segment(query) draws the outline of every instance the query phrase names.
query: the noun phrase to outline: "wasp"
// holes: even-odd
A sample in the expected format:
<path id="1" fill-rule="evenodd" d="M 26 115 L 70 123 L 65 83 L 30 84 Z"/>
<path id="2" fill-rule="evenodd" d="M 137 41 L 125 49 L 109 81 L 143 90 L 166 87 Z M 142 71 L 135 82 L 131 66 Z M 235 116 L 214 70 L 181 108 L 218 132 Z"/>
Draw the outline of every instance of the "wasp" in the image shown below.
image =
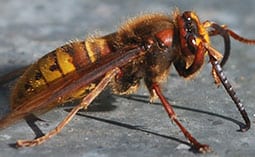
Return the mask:
<path id="1" fill-rule="evenodd" d="M 205 61 L 207 55 L 212 68 L 211 73 L 216 85 L 223 84 L 228 94 L 232 99 L 239 111 L 245 123 L 241 128 L 241 132 L 250 129 L 250 121 L 243 104 L 240 101 L 230 83 L 223 72 L 222 68 L 228 59 L 230 54 L 230 38 L 248 44 L 255 44 L 255 40 L 247 39 L 240 36 L 226 26 L 209 21 L 201 22 L 195 12 L 191 11 L 180 12 L 179 10 L 175 10 L 172 15 L 168 15 L 156 13 L 145 14 L 127 21 L 114 33 L 100 37 L 91 37 L 85 40 L 71 42 L 58 48 L 47 54 L 31 65 L 26 68 L 23 73 L 14 86 L 11 95 L 11 112 L 5 116 L 0 121 L 0 128 L 4 128 L 32 114 L 42 114 L 61 104 L 77 99 L 82 99 L 55 128 L 42 136 L 32 140 L 18 140 L 15 144 L 19 147 L 29 147 L 41 144 L 60 132 L 72 119 L 79 110 L 86 109 L 99 94 L 108 86 L 111 88 L 114 94 L 130 94 L 135 92 L 142 81 L 145 85 L 150 93 L 150 100 L 152 101 L 158 98 L 161 102 L 170 119 L 178 126 L 184 135 L 195 149 L 204 153 L 212 150 L 208 145 L 199 143 L 177 118 L 172 106 L 161 91 L 161 86 L 166 80 L 172 63 L 180 76 L 187 79 L 191 79 L 199 73 Z M 222 37 L 224 42 L 224 52 L 222 54 L 211 45 L 210 37 L 218 35 Z M 2 80 L 7 77 L 2 77 Z"/>

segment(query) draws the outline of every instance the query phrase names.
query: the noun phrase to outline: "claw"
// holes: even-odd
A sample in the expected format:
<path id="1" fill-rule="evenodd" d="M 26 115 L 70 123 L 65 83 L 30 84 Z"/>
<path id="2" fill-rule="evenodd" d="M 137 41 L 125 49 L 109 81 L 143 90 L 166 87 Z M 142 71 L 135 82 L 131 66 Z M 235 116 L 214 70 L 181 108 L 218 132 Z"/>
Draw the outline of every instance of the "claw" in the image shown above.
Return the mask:
<path id="1" fill-rule="evenodd" d="M 199 153 L 203 153 L 203 154 L 207 153 L 212 152 L 212 148 L 208 145 L 204 144 L 200 144 L 198 145 L 194 145 L 194 147 Z"/>

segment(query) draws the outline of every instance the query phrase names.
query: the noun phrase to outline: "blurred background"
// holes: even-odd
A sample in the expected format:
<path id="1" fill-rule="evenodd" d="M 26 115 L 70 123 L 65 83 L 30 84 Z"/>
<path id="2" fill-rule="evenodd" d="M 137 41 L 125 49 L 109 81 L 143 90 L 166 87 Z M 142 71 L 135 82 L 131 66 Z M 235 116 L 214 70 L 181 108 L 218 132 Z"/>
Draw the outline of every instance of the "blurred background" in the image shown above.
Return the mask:
<path id="1" fill-rule="evenodd" d="M 225 24 L 239 34 L 249 38 L 255 38 L 255 1 L 251 0 L 242 1 L 234 0 L 216 0 L 212 1 L 192 0 L 187 1 L 183 0 L 128 0 L 124 1 L 118 0 L 110 0 L 106 1 L 100 0 L 57 0 L 53 1 L 47 0 L 36 1 L 32 0 L 0 0 L 0 71 L 1 75 L 18 68 L 32 63 L 45 54 L 58 47 L 72 40 L 85 38 L 91 35 L 103 35 L 113 32 L 126 20 L 137 15 L 154 12 L 161 12 L 171 16 L 171 12 L 177 7 L 182 11 L 191 10 L 196 12 L 202 21 L 211 20 L 221 24 Z M 91 157 L 144 156 L 149 157 L 162 156 L 198 156 L 194 152 L 190 151 L 185 139 L 177 127 L 171 123 L 167 115 L 159 103 L 152 105 L 148 102 L 148 92 L 143 88 L 136 94 L 128 97 L 112 96 L 107 92 L 103 93 L 92 105 L 88 112 L 81 112 L 60 134 L 38 147 L 21 149 L 14 149 L 10 145 L 18 139 L 33 139 L 35 135 L 26 123 L 22 122 L 0 131 L 0 157 L 27 156 L 77 156 Z M 216 88 L 210 74 L 210 65 L 205 65 L 205 68 L 197 78 L 191 81 L 186 81 L 179 77 L 173 68 L 168 82 L 164 87 L 164 93 L 172 104 L 184 126 L 201 142 L 209 144 L 215 151 L 204 156 L 254 156 L 255 152 L 254 127 L 254 120 L 255 110 L 254 106 L 255 78 L 255 47 L 242 44 L 232 40 L 232 50 L 230 58 L 224 69 L 229 79 L 243 102 L 252 121 L 252 128 L 246 133 L 238 132 L 239 127 L 237 123 L 242 122 L 242 118 L 232 102 L 222 87 Z M 45 133 L 53 128 L 64 118 L 67 113 L 64 107 L 59 107 L 40 117 L 47 122 L 37 122 L 41 130 Z M 13 84 L 8 84 L 0 87 L 0 115 L 2 116 L 8 112 L 9 96 L 9 90 Z M 213 38 L 212 44 L 221 51 L 223 44 L 221 38 Z"/>

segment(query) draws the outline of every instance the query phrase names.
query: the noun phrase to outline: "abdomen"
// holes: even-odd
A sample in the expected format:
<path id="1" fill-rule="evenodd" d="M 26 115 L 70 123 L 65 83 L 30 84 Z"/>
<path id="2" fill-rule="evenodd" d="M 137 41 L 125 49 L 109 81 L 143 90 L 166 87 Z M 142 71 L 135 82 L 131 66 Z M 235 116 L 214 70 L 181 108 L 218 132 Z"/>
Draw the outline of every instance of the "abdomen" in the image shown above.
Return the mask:
<path id="1" fill-rule="evenodd" d="M 67 44 L 47 54 L 40 59 L 29 67 L 19 79 L 13 89 L 11 97 L 11 108 L 13 109 L 15 108 L 29 99 L 42 91 L 47 89 L 53 82 L 58 81 L 64 81 L 66 75 L 72 75 L 73 73 L 77 73 L 80 69 L 84 69 L 88 68 L 94 64 L 97 64 L 100 60 L 111 52 L 111 49 L 107 41 L 104 36 L 103 38 L 93 38 L 83 41 L 78 41 Z M 88 93 L 93 90 L 97 83 L 97 81 L 87 86 L 76 92 L 71 94 L 67 99 L 77 98 L 77 97 L 86 95 Z"/>

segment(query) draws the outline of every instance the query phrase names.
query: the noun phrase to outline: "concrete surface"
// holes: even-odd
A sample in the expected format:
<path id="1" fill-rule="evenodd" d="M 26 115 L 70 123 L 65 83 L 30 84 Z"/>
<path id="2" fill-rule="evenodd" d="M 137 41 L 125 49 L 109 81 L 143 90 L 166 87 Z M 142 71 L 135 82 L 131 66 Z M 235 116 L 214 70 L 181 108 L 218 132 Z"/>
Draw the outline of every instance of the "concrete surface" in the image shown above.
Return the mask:
<path id="1" fill-rule="evenodd" d="M 210 66 L 206 65 L 204 69 L 196 79 L 191 81 L 186 81 L 180 78 L 173 69 L 168 83 L 164 86 L 164 93 L 172 104 L 184 126 L 200 141 L 208 144 L 213 148 L 214 152 L 204 155 L 197 154 L 189 150 L 189 146 L 177 127 L 170 122 L 167 115 L 159 103 L 152 105 L 148 103 L 148 92 L 142 88 L 137 94 L 126 97 L 112 96 L 107 92 L 103 93 L 93 104 L 88 112 L 80 112 L 62 132 L 44 144 L 33 148 L 15 149 L 9 145 L 20 139 L 33 139 L 36 135 L 24 121 L 0 131 L 0 157 L 52 156 L 72 157 L 108 157 L 131 156 L 148 157 L 203 156 L 216 157 L 220 156 L 233 157 L 241 156 L 246 157 L 254 156 L 255 150 L 254 116 L 255 112 L 254 100 L 255 86 L 255 47 L 245 45 L 232 41 L 232 53 L 228 63 L 224 68 L 227 75 L 245 106 L 252 122 L 252 128 L 247 132 L 243 133 L 236 131 L 240 128 L 237 124 L 243 121 L 234 104 L 226 94 L 222 87 L 218 88 L 214 86 L 210 73 Z M 24 65 L 30 64 L 44 54 L 72 39 L 82 39 L 91 34 L 106 34 L 116 30 L 117 26 L 126 19 L 142 12 L 152 12 L 157 11 L 169 13 L 177 6 L 182 10 L 195 10 L 202 20 L 212 20 L 222 24 L 226 24 L 240 34 L 247 37 L 255 38 L 255 7 L 255 1 L 249 0 L 241 2 L 237 0 L 221 1 L 223 0 L 205 1 L 190 0 L 186 1 L 172 0 L 143 0 L 139 1 L 135 0 L 123 1 L 111 0 L 105 1 L 101 0 L 57 0 L 53 1 L 47 0 L 36 1 L 32 0 L 0 0 L 0 75 Z M 72 103 L 66 107 L 59 107 L 39 117 L 47 122 L 37 122 L 38 127 L 45 133 L 56 126 L 65 116 Z M 0 87 L 0 115 L 2 116 L 8 112 L 8 97 L 11 84 Z M 214 38 L 215 46 L 222 51 L 222 41 Z"/>

